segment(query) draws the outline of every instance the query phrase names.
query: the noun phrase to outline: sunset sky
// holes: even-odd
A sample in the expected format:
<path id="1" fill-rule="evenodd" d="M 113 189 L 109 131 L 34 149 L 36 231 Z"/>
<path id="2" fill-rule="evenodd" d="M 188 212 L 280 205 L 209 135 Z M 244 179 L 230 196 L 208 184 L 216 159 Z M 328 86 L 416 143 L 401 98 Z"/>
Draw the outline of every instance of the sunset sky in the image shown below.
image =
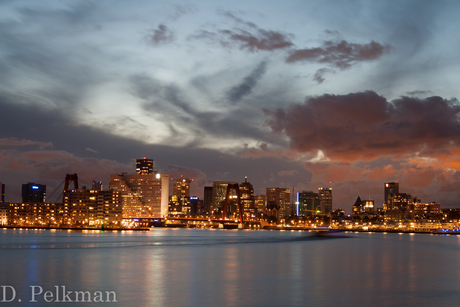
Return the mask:
<path id="1" fill-rule="evenodd" d="M 0 182 L 6 183 L 6 201 L 21 201 L 21 184 L 31 182 L 46 184 L 48 196 L 60 185 L 67 173 L 77 173 L 83 186 L 102 179 L 107 189 L 110 174 L 135 171 L 135 158 L 147 157 L 155 160 L 157 170 L 177 179 L 181 175 L 194 179 L 191 193 L 203 197 L 203 188 L 215 181 L 244 181 L 245 175 L 254 186 L 256 194 L 264 194 L 267 187 L 294 188 L 296 192 L 332 186 L 334 208 L 343 207 L 349 212 L 358 195 L 363 199 L 373 198 L 377 207 L 382 207 L 385 181 L 399 181 L 401 192 L 409 193 L 425 202 L 440 202 L 442 207 L 460 207 L 460 85 L 460 42 L 458 38 L 460 2 L 454 1 L 221 1 L 2 1 L 0 6 Z"/>

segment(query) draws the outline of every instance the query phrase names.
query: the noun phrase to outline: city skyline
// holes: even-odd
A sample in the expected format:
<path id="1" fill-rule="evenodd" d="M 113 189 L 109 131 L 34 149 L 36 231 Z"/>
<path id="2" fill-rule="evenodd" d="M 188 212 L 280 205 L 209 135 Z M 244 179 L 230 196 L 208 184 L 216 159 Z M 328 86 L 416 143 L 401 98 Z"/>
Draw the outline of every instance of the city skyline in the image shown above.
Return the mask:
<path id="1" fill-rule="evenodd" d="M 294 188 L 295 192 L 331 186 L 334 192 L 334 208 L 343 207 L 349 212 L 357 196 L 374 199 L 377 208 L 384 202 L 382 183 L 398 181 L 406 192 L 428 202 L 440 202 L 444 208 L 459 207 L 457 200 L 460 193 L 460 142 L 458 70 L 458 41 L 452 39 L 459 24 L 456 13 L 460 7 L 458 2 L 408 1 L 381 3 L 352 1 L 234 2 L 167 2 L 136 1 L 136 5 L 119 2 L 87 1 L 42 1 L 4 1 L 0 6 L 0 72 L 3 76 L 0 88 L 0 107 L 3 119 L 0 124 L 0 182 L 6 185 L 6 201 L 19 202 L 21 185 L 31 181 L 46 185 L 48 193 L 58 187 L 66 173 L 77 173 L 84 181 L 102 180 L 107 188 L 111 174 L 133 173 L 136 159 L 144 156 L 155 160 L 155 169 L 176 179 L 182 176 L 194 179 L 189 192 L 202 198 L 204 187 L 215 181 L 243 182 L 246 175 L 258 196 L 268 187 Z"/>

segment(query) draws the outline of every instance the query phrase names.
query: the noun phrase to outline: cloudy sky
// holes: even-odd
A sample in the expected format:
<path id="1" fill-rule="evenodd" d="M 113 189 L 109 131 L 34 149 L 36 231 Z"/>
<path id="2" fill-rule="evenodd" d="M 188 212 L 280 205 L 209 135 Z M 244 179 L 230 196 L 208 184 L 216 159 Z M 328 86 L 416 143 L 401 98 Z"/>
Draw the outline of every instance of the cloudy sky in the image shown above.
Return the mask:
<path id="1" fill-rule="evenodd" d="M 204 187 L 215 181 L 243 181 L 246 175 L 258 194 L 264 194 L 267 187 L 294 187 L 295 192 L 333 186 L 334 208 L 343 207 L 349 211 L 357 196 L 374 199 L 377 206 L 382 207 L 384 181 L 400 181 L 400 191 L 417 196 L 424 202 L 439 201 L 443 207 L 460 207 L 460 103 L 459 17 L 460 1 L 304 1 L 84 1 L 2 1 L 0 8 L 0 182 L 6 183 L 6 201 L 20 201 L 21 184 L 31 181 L 47 185 L 48 195 L 52 197 L 67 173 L 78 173 L 82 185 L 101 179 L 107 188 L 110 174 L 134 171 L 136 158 L 147 157 L 155 160 L 157 170 L 176 178 L 182 175 L 194 179 L 192 193 L 202 197 Z"/>

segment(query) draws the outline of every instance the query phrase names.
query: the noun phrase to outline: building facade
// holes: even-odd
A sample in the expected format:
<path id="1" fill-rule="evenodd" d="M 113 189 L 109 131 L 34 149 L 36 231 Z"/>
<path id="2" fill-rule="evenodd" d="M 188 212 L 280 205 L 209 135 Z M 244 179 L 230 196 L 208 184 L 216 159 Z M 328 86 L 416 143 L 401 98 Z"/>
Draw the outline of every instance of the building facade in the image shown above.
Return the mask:
<path id="1" fill-rule="evenodd" d="M 393 210 L 394 208 L 394 200 L 397 195 L 399 195 L 399 182 L 387 182 L 386 184 L 385 182 L 384 193 L 384 198 L 385 196 L 384 205 L 384 210 Z"/>
<path id="2" fill-rule="evenodd" d="M 153 173 L 154 164 L 154 160 L 152 159 L 146 159 L 145 157 L 142 159 L 137 159 L 136 162 L 136 174 L 139 175 L 148 175 Z"/>
<path id="3" fill-rule="evenodd" d="M 120 195 L 120 201 L 123 211 L 123 218 L 155 218 L 168 216 L 169 190 L 169 175 L 156 173 L 149 174 L 131 175 L 119 174 L 121 175 L 111 175 L 109 186 L 111 190 L 117 191 Z"/>
<path id="4" fill-rule="evenodd" d="M 44 203 L 46 200 L 46 185 L 43 185 L 39 184 L 30 182 L 22 185 L 22 202 L 25 203 Z"/>
<path id="5" fill-rule="evenodd" d="M 248 220 L 252 218 L 255 218 L 257 214 L 257 209 L 255 205 L 254 193 L 254 189 L 252 184 L 247 181 L 247 175 L 245 178 L 245 182 L 244 182 L 239 185 L 240 201 L 242 205 L 243 211 L 243 216 L 244 220 Z"/>
<path id="6" fill-rule="evenodd" d="M 312 191 L 305 191 L 301 192 L 297 192 L 296 208 L 296 215 L 298 216 L 302 216 L 313 215 L 321 213 L 321 204 L 319 194 Z"/>
<path id="7" fill-rule="evenodd" d="M 113 190 L 103 191 L 95 190 L 80 189 L 76 190 L 64 190 L 64 204 L 68 209 L 70 219 L 73 226 L 106 226 L 111 225 L 116 226 L 120 226 L 122 221 L 122 206 L 120 203 L 120 196 L 119 192 Z"/>
<path id="8" fill-rule="evenodd" d="M 209 213 L 212 215 L 219 215 L 221 212 L 223 208 L 227 191 L 227 188 L 229 184 L 237 184 L 237 182 L 227 182 L 215 181 L 213 182 L 212 191 L 212 202 Z M 236 196 L 236 191 L 232 191 L 230 195 L 230 197 Z M 230 209 L 233 205 L 229 203 L 229 205 Z"/>
<path id="9" fill-rule="evenodd" d="M 212 205 L 213 201 L 213 187 L 211 186 L 205 186 L 204 189 L 203 208 L 203 214 L 209 215 L 211 212 Z"/>
<path id="10" fill-rule="evenodd" d="M 290 200 L 290 188 L 266 188 L 267 210 L 271 210 L 275 209 L 279 211 L 279 220 L 284 219 L 288 217 L 292 214 L 292 208 Z"/>
<path id="11" fill-rule="evenodd" d="M 321 213 L 325 214 L 329 214 L 332 213 L 333 208 L 332 197 L 332 188 L 319 188 L 318 194 L 321 203 L 320 207 L 321 211 Z"/>
<path id="12" fill-rule="evenodd" d="M 0 202 L 5 202 L 5 184 L 2 184 L 0 181 Z"/>

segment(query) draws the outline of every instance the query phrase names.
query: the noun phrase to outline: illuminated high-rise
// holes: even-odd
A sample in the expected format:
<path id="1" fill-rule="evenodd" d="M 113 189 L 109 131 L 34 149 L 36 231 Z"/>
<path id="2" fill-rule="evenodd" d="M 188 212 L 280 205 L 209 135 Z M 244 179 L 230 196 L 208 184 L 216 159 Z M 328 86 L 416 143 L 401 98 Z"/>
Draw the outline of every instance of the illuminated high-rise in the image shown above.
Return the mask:
<path id="1" fill-rule="evenodd" d="M 319 189 L 318 193 L 321 204 L 320 205 L 321 213 L 326 214 L 332 213 L 332 188 L 319 188 Z"/>
<path id="2" fill-rule="evenodd" d="M 127 175 L 124 173 L 111 176 L 109 187 L 113 190 L 119 192 L 123 211 L 123 218 L 153 218 L 164 217 L 168 215 L 169 193 L 169 175 L 160 173 L 153 171 L 153 160 L 144 158 L 136 160 L 136 175 Z"/>
<path id="3" fill-rule="evenodd" d="M 222 209 L 224 205 L 228 185 L 231 184 L 237 184 L 237 182 L 225 182 L 215 181 L 213 182 L 212 193 L 212 199 L 213 197 L 212 203 L 210 209 L 210 213 L 213 214 L 218 214 Z M 236 196 L 235 191 L 232 191 L 230 196 L 233 198 L 233 196 Z"/>
<path id="4" fill-rule="evenodd" d="M 139 175 L 148 175 L 153 173 L 154 161 L 153 159 L 146 159 L 144 156 L 144 158 L 136 160 L 136 174 Z"/>
<path id="5" fill-rule="evenodd" d="M 190 197 L 190 185 L 192 181 L 187 178 L 183 178 L 181 175 L 181 178 L 176 179 L 176 183 L 173 186 L 173 196 L 176 196 L 178 199 L 182 199 Z"/>
<path id="6" fill-rule="evenodd" d="M 254 193 L 254 189 L 252 184 L 247 181 L 247 175 L 245 178 L 245 182 L 241 183 L 239 186 L 240 200 L 242 205 L 244 217 L 244 219 L 247 219 L 251 217 L 255 217 L 255 216 L 257 212 L 257 208 L 255 206 Z"/>
<path id="7" fill-rule="evenodd" d="M 120 193 L 120 203 L 122 204 L 123 214 L 123 218 L 151 218 L 164 217 L 168 215 L 169 189 L 169 175 L 165 174 L 152 174 L 145 175 L 127 175 L 123 174 L 117 175 L 111 175 L 110 188 Z"/>
<path id="8" fill-rule="evenodd" d="M 392 210 L 394 207 L 394 203 L 395 199 L 399 194 L 399 182 L 387 182 L 386 184 L 385 182 L 384 195 L 385 193 L 384 208 L 386 210 Z"/>

